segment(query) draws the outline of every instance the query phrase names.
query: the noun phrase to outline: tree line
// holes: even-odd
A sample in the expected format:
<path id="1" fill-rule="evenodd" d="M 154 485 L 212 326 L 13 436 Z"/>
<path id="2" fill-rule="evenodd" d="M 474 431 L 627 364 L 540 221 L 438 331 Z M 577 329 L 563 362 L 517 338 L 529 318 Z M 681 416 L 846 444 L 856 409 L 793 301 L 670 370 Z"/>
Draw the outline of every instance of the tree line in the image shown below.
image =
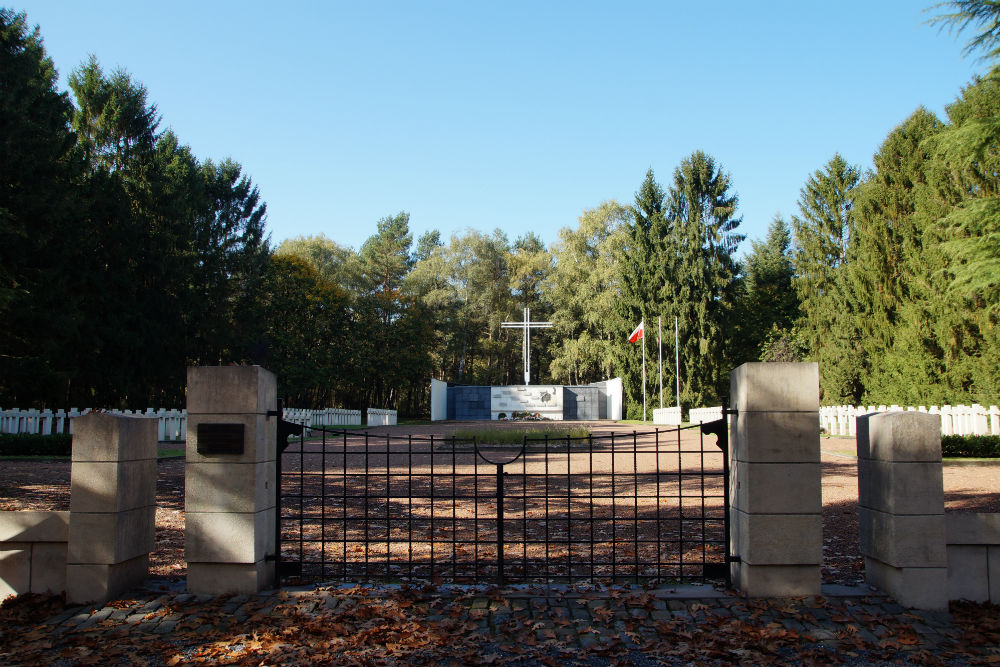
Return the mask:
<path id="1" fill-rule="evenodd" d="M 533 232 L 512 239 L 502 231 L 466 231 L 445 239 L 435 230 L 413 239 L 406 211 L 386 216 L 357 251 L 322 235 L 270 243 L 263 197 L 238 162 L 202 160 L 167 129 L 143 86 L 123 70 L 106 73 L 93 57 L 71 72 L 68 92 L 58 90 L 56 71 L 37 30 L 22 14 L 0 9 L 0 143 L 0 405 L 139 407 L 183 404 L 186 365 L 258 363 L 277 373 L 281 393 L 295 406 L 391 407 L 411 416 L 428 414 L 430 377 L 466 384 L 520 384 L 521 332 L 500 327 L 527 307 L 554 327 L 532 332 L 532 381 L 579 385 L 615 376 L 624 378 L 628 416 L 642 418 L 641 349 L 626 339 L 638 322 L 646 322 L 650 407 L 657 405 L 656 318 L 663 319 L 665 404 L 671 404 L 677 373 L 685 407 L 718 404 L 728 393 L 728 371 L 744 361 L 818 360 L 823 402 L 936 403 L 995 400 L 1000 382 L 1000 191 L 1000 77 L 995 70 L 965 86 L 943 120 L 921 107 L 890 132 L 866 172 L 837 154 L 807 178 L 791 218 L 775 217 L 765 237 L 739 257 L 741 215 L 733 179 L 716 158 L 698 150 L 681 160 L 663 185 L 649 169 L 629 204 L 608 201 L 587 210 L 548 247 Z M 976 14 L 956 1 L 956 12 L 940 18 L 951 25 Z M 672 333 L 677 318 L 680 366 L 675 368 Z"/>

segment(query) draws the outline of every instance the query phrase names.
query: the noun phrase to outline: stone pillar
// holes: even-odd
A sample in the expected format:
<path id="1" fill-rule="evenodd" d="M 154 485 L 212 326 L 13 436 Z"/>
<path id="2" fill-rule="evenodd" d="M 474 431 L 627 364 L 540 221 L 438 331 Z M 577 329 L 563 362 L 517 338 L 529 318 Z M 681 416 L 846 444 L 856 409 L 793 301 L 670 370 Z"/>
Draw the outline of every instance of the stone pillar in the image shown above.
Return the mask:
<path id="1" fill-rule="evenodd" d="M 276 489 L 276 417 L 266 414 L 276 408 L 276 380 L 272 373 L 258 366 L 188 368 L 185 525 L 186 557 L 188 564 L 187 584 L 189 592 L 201 594 L 252 593 L 272 586 L 275 581 L 275 561 L 266 557 L 275 555 Z"/>
<path id="2" fill-rule="evenodd" d="M 746 363 L 734 370 L 731 376 L 731 400 L 738 413 L 731 417 L 730 472 L 729 498 L 731 509 L 730 543 L 732 554 L 740 558 L 730 566 L 734 586 L 751 597 L 775 597 L 816 595 L 820 593 L 820 568 L 822 560 L 822 510 L 818 405 L 819 379 L 817 363 Z"/>
<path id="3" fill-rule="evenodd" d="M 941 449 L 941 421 L 936 415 L 908 412 L 866 415 L 858 418 L 858 470 L 860 547 L 865 560 L 867 582 L 895 597 L 904 606 L 926 609 L 945 609 L 947 605 L 947 563 Z"/>
<path id="4" fill-rule="evenodd" d="M 116 416 L 103 413 L 90 413 L 75 420 L 71 461 L 71 499 L 66 574 L 67 601 L 74 604 L 106 601 L 144 581 L 148 577 L 149 555 L 155 545 L 155 526 L 157 427 L 155 419 Z"/>

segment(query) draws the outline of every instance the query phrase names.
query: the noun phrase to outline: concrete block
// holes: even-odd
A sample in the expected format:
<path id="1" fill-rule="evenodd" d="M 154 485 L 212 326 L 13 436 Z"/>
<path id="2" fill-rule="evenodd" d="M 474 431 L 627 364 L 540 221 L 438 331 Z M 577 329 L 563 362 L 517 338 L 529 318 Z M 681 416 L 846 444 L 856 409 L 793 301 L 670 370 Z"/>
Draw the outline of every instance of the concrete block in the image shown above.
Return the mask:
<path id="1" fill-rule="evenodd" d="M 917 412 L 891 412 L 858 416 L 857 421 L 857 446 L 859 459 L 872 459 L 884 461 L 909 462 L 941 462 L 941 423 L 940 416 Z"/>
<path id="2" fill-rule="evenodd" d="M 945 517 L 947 545 L 1000 545 L 1000 513 L 980 513 L 946 512 Z"/>
<path id="3" fill-rule="evenodd" d="M 105 514 L 75 513 L 70 524 L 70 534 L 68 554 L 68 562 L 72 564 L 115 564 L 128 561 L 153 550 L 155 543 L 155 508 L 151 506 L 123 512 Z"/>
<path id="4" fill-rule="evenodd" d="M 157 464 L 155 459 L 142 460 L 114 462 L 77 461 L 72 464 L 71 485 L 71 511 L 88 513 L 97 512 L 118 512 L 156 505 Z"/>
<path id="5" fill-rule="evenodd" d="M 246 463 L 188 462 L 185 471 L 185 510 L 189 513 L 216 513 L 221 512 L 252 513 L 276 506 L 276 461 L 259 463 Z"/>
<path id="6" fill-rule="evenodd" d="M 818 514 L 748 514 L 737 510 L 732 512 L 731 517 L 735 524 L 737 553 L 743 562 L 754 565 L 819 565 L 822 561 L 822 517 Z"/>
<path id="7" fill-rule="evenodd" d="M 31 568 L 31 545 L 12 543 L 3 545 L 3 549 L 0 549 L 0 603 L 8 596 L 24 594 L 30 591 L 31 582 L 30 578 Z"/>
<path id="8" fill-rule="evenodd" d="M 63 511 L 0 511 L 0 542 L 67 542 L 69 533 L 69 512 Z"/>
<path id="9" fill-rule="evenodd" d="M 733 417 L 732 428 L 733 436 L 732 443 L 732 460 L 761 463 L 820 463 L 820 427 L 816 413 L 780 412 L 767 413 L 745 412 Z"/>
<path id="10" fill-rule="evenodd" d="M 187 409 L 189 416 L 193 414 L 266 414 L 267 411 L 276 409 L 277 404 L 276 381 L 274 374 L 259 366 L 231 366 L 209 367 L 188 367 L 187 376 Z"/>
<path id="11" fill-rule="evenodd" d="M 899 568 L 904 567 L 946 567 L 947 559 L 945 544 L 945 534 L 944 515 L 924 515 L 906 516 L 892 515 L 861 507 L 859 513 L 860 546 L 862 555 L 874 558 L 888 565 Z"/>
<path id="12" fill-rule="evenodd" d="M 66 601 L 71 604 L 85 604 L 105 602 L 141 584 L 148 578 L 149 558 L 147 554 L 120 563 L 112 564 L 68 564 L 66 571 Z"/>
<path id="13" fill-rule="evenodd" d="M 32 545 L 31 558 L 31 580 L 30 589 L 32 593 L 45 594 L 43 593 L 61 594 L 66 590 L 67 544 L 63 543 L 37 543 Z"/>
<path id="14" fill-rule="evenodd" d="M 73 420 L 72 461 L 119 461 L 155 459 L 157 450 L 157 419 L 153 417 L 126 417 L 93 412 Z"/>
<path id="15" fill-rule="evenodd" d="M 741 412 L 798 411 L 811 413 L 815 418 L 819 408 L 819 372 L 817 363 L 754 362 L 741 365 L 732 372 L 730 394 L 732 405 Z"/>
<path id="16" fill-rule="evenodd" d="M 958 600 L 962 599 L 977 602 L 989 601 L 990 595 L 990 588 L 987 547 L 979 545 L 975 546 L 949 545 L 947 549 L 947 588 L 949 600 Z"/>
<path id="17" fill-rule="evenodd" d="M 203 563 L 197 562 L 188 564 L 187 589 L 191 594 L 205 595 L 252 594 L 273 586 L 276 583 L 274 561 L 259 561 L 254 563 L 239 564 L 227 563 Z"/>
<path id="18" fill-rule="evenodd" d="M 818 565 L 757 565 L 741 562 L 732 565 L 732 577 L 734 585 L 749 597 L 794 597 L 819 595 L 821 591 L 820 569 Z"/>
<path id="19" fill-rule="evenodd" d="M 730 475 L 736 479 L 736 507 L 745 512 L 760 514 L 787 514 L 820 513 L 822 508 L 820 463 L 786 463 L 778 464 L 737 461 Z"/>
<path id="20" fill-rule="evenodd" d="M 913 608 L 936 610 L 946 610 L 948 605 L 947 582 L 947 567 L 918 568 L 904 567 L 894 567 L 876 559 L 865 557 L 866 578 L 868 583 L 880 589 L 894 598 L 902 605 Z"/>
<path id="21" fill-rule="evenodd" d="M 228 463 L 256 463 L 275 460 L 277 455 L 277 418 L 260 415 L 248 414 L 242 415 L 216 413 L 189 415 L 187 422 L 186 441 L 187 464 L 205 462 Z M 198 453 L 198 426 L 203 423 L 224 424 L 244 424 L 244 450 L 242 454 L 227 454 L 205 455 Z"/>
<path id="22" fill-rule="evenodd" d="M 942 464 L 929 462 L 891 462 L 869 459 L 858 459 L 859 506 L 898 515 L 942 514 L 944 509 Z"/>
<path id="23" fill-rule="evenodd" d="M 274 551 L 274 544 L 276 509 L 271 508 L 254 513 L 187 513 L 185 519 L 185 556 L 188 563 L 255 563 Z"/>

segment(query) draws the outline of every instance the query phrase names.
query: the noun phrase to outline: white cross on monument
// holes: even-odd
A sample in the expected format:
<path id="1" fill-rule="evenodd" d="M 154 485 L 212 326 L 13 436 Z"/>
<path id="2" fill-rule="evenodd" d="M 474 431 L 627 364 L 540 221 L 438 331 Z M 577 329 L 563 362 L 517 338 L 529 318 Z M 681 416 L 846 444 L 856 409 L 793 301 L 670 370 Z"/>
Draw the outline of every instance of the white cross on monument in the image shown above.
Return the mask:
<path id="1" fill-rule="evenodd" d="M 525 307 L 523 310 L 523 321 L 519 322 L 502 322 L 502 328 L 518 328 L 523 329 L 524 336 L 522 344 L 523 360 L 523 366 L 525 385 L 530 385 L 530 328 L 549 328 L 553 326 L 551 322 L 530 322 L 530 308 Z"/>

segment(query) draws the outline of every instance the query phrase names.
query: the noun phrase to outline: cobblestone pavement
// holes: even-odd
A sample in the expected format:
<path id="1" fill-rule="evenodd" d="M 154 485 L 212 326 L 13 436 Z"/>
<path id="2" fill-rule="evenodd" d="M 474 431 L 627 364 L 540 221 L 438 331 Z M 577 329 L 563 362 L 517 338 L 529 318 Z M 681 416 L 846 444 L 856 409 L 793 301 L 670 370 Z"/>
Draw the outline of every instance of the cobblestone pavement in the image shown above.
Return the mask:
<path id="1" fill-rule="evenodd" d="M 224 664 L 490 664 L 683 665 L 720 664 L 940 664 L 955 665 L 1000 663 L 1000 648 L 986 640 L 971 638 L 950 613 L 909 610 L 865 588 L 826 586 L 822 597 L 762 601 L 746 599 L 705 586 L 684 586 L 668 589 L 536 586 L 506 589 L 315 586 L 230 597 L 195 596 L 184 592 L 182 583 L 158 585 L 104 606 L 78 606 L 33 623 L 0 625 L 0 664 Z"/>

